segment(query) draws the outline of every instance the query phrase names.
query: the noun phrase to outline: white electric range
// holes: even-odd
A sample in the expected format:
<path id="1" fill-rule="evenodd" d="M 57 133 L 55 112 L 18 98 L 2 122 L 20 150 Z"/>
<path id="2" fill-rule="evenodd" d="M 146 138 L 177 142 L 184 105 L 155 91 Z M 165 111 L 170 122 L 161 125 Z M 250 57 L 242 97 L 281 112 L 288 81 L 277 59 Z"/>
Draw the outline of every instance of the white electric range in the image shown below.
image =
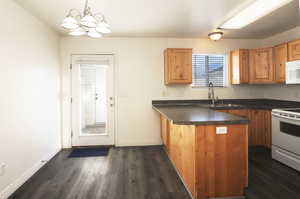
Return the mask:
<path id="1" fill-rule="evenodd" d="M 287 109 L 276 109 L 272 110 L 272 158 L 297 170 L 300 171 L 300 108 L 289 108 Z"/>

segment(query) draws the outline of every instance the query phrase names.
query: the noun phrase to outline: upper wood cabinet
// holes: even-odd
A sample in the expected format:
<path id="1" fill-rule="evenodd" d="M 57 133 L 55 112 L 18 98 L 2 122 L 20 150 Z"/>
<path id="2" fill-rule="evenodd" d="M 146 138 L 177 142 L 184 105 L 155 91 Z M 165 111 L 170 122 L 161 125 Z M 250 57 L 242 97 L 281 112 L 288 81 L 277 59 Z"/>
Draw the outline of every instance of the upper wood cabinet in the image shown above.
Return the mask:
<path id="1" fill-rule="evenodd" d="M 164 51 L 164 70 L 165 84 L 191 84 L 192 82 L 192 49 L 184 49 L 178 48 L 174 49 L 169 48 Z"/>
<path id="2" fill-rule="evenodd" d="M 274 82 L 273 57 L 273 49 L 271 48 L 261 48 L 259 49 L 251 49 L 249 52 L 249 60 L 250 66 L 249 64 L 250 76 L 250 83 L 270 83 Z"/>
<path id="3" fill-rule="evenodd" d="M 274 47 L 273 49 L 274 55 L 273 53 L 274 59 L 275 79 L 275 82 L 282 83 L 286 82 L 285 81 L 285 68 L 288 56 L 287 44 L 286 43 Z"/>
<path id="4" fill-rule="evenodd" d="M 240 49 L 232 51 L 231 50 L 230 58 L 231 76 L 231 83 L 234 84 L 240 84 L 249 83 L 249 50 L 247 49 Z"/>
<path id="5" fill-rule="evenodd" d="M 288 60 L 291 61 L 300 60 L 300 40 L 296 40 L 294 41 L 288 42 Z"/>

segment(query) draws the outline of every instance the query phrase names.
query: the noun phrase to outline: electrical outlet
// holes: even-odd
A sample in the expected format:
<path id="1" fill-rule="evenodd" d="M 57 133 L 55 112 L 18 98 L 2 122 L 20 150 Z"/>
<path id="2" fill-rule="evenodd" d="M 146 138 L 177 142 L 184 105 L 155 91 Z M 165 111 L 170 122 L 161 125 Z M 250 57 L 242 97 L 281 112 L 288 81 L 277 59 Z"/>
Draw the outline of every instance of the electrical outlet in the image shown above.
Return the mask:
<path id="1" fill-rule="evenodd" d="M 0 176 L 3 176 L 5 172 L 6 165 L 3 163 L 1 164 L 0 165 Z"/>
<path id="2" fill-rule="evenodd" d="M 227 134 L 227 127 L 216 127 L 216 134 Z"/>

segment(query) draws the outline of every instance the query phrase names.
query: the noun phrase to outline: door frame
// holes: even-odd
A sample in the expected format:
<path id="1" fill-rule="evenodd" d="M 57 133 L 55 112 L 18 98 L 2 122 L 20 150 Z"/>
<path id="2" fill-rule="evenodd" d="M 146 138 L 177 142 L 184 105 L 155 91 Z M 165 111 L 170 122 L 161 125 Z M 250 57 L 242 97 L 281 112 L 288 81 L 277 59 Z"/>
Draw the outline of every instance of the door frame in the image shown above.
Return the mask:
<path id="1" fill-rule="evenodd" d="M 117 145 L 117 122 L 118 124 L 117 117 L 118 102 L 117 95 L 117 74 L 117 69 L 116 58 L 115 54 L 111 53 L 113 54 L 71 54 L 70 59 L 70 68 L 69 73 L 70 77 L 69 81 L 70 85 L 70 124 L 69 122 L 70 127 L 69 138 L 70 148 L 77 147 L 73 145 L 73 102 L 72 104 L 73 98 L 73 76 L 72 71 L 73 63 L 73 59 L 77 57 L 81 57 L 85 58 L 86 57 L 107 56 L 112 56 L 112 66 L 114 67 L 113 74 L 113 79 L 114 85 L 113 89 L 114 95 L 114 106 L 113 113 L 114 111 L 113 134 L 113 146 Z"/>

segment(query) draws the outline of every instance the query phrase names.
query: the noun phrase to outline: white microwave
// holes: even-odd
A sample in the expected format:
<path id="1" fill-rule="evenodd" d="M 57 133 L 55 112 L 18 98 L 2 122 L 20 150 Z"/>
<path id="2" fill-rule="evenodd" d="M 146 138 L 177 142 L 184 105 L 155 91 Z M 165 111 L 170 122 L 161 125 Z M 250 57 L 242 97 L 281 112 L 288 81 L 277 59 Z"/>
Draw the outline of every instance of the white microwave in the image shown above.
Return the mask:
<path id="1" fill-rule="evenodd" d="M 300 84 L 300 61 L 290 61 L 292 62 L 287 62 L 286 65 L 286 84 Z"/>

